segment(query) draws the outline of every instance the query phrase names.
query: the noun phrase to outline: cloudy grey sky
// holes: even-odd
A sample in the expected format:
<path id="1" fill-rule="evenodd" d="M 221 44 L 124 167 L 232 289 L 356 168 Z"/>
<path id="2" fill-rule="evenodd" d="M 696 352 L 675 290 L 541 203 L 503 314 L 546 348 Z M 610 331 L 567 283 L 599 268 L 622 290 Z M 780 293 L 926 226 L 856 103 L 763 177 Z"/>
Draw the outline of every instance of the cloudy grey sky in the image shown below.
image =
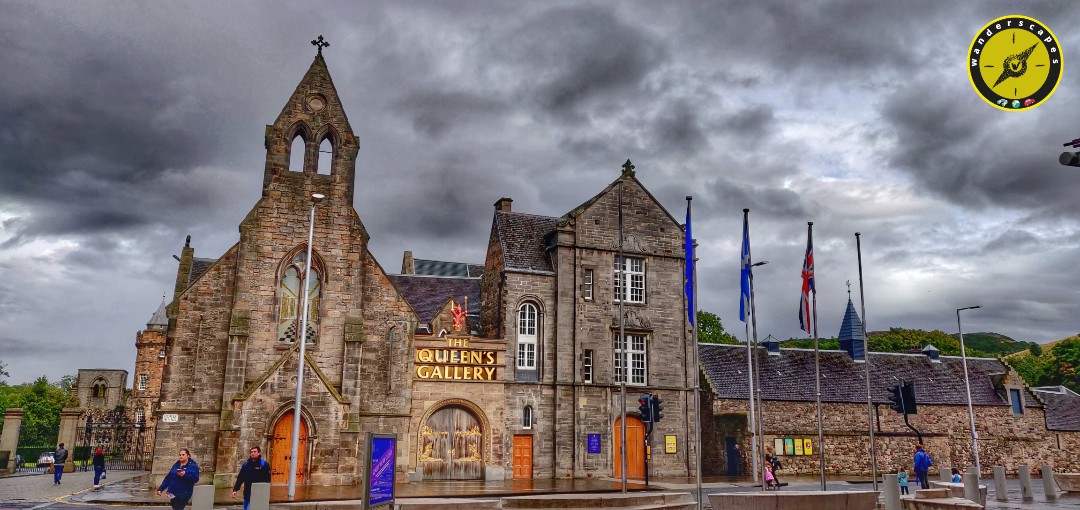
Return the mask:
<path id="1" fill-rule="evenodd" d="M 510 196 L 515 210 L 558 217 L 615 180 L 623 160 L 633 159 L 639 177 L 677 218 L 684 217 L 686 194 L 694 195 L 694 234 L 699 240 L 700 303 L 742 339 L 738 284 L 742 208 L 749 207 L 754 259 L 771 261 L 755 273 L 761 336 L 800 337 L 797 309 L 807 221 L 814 221 L 820 334 L 836 335 L 847 298 L 845 281 L 858 279 L 854 231 L 862 232 L 868 328 L 900 327 L 956 331 L 955 308 L 977 304 L 985 308 L 965 313 L 965 331 L 997 331 L 1021 340 L 1050 341 L 1080 332 L 1080 170 L 1056 163 L 1063 142 L 1080 136 L 1080 34 L 1080 5 L 1072 2 L 772 1 L 680 2 L 186 2 L 5 2 L 0 5 L 0 354 L 15 383 L 99 366 L 134 370 L 134 339 L 174 282 L 176 255 L 190 233 L 197 257 L 217 257 L 238 239 L 237 225 L 259 196 L 264 159 L 263 126 L 273 121 L 315 55 L 309 41 L 321 33 L 331 42 L 325 56 L 359 141 L 355 206 L 372 235 L 371 248 L 385 268 L 397 270 L 404 249 L 420 258 L 482 262 L 495 199 Z M 1059 36 L 1065 68 L 1061 86 L 1046 104 L 1027 112 L 1000 112 L 976 96 L 966 75 L 967 48 L 982 25 L 1007 14 L 1031 15 Z"/>

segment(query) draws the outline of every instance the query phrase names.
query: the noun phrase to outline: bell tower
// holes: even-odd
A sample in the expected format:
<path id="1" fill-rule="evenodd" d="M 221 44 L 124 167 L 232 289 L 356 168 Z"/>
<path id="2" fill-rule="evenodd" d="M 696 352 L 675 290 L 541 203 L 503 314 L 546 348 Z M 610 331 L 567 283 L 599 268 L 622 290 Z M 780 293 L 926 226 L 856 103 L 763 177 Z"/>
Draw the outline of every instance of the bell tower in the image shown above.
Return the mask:
<path id="1" fill-rule="evenodd" d="M 302 203 L 313 193 L 321 193 L 340 203 L 352 205 L 355 171 L 355 159 L 358 149 L 358 142 L 348 120 L 322 54 L 322 49 L 330 45 L 320 36 L 311 42 L 318 47 L 317 55 L 274 123 L 266 126 L 265 135 L 266 160 L 264 173 L 263 196 L 297 194 Z M 328 174 L 319 173 L 320 146 L 324 152 L 329 147 L 330 170 Z M 302 158 L 291 153 L 302 147 Z M 303 161 L 291 168 L 290 161 Z M 298 137 L 303 143 L 294 143 Z"/>

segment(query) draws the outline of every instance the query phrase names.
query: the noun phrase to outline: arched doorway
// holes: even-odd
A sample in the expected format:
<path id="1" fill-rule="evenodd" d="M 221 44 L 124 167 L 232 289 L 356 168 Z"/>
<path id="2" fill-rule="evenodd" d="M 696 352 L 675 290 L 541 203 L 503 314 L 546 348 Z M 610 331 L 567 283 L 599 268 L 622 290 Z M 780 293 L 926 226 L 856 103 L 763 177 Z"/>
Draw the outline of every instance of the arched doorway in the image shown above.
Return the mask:
<path id="1" fill-rule="evenodd" d="M 419 463 L 425 480 L 477 480 L 483 478 L 483 432 L 480 421 L 474 413 L 464 406 L 453 404 L 435 410 L 421 426 L 419 433 L 420 452 Z"/>
<path id="2" fill-rule="evenodd" d="M 626 426 L 627 472 L 627 478 L 636 479 L 645 479 L 645 448 L 644 444 L 645 428 L 639 417 L 627 416 Z M 621 418 L 614 421 L 612 449 L 614 453 L 614 461 L 613 476 L 621 478 L 622 461 L 620 452 L 622 439 L 621 430 Z"/>
<path id="3" fill-rule="evenodd" d="M 269 456 L 269 460 L 271 467 L 271 484 L 287 484 L 292 444 L 292 434 L 294 414 L 291 410 L 283 414 L 274 427 Z M 303 483 L 307 456 L 307 440 L 308 432 L 306 423 L 302 418 L 300 424 L 299 443 L 298 448 L 297 483 Z"/>

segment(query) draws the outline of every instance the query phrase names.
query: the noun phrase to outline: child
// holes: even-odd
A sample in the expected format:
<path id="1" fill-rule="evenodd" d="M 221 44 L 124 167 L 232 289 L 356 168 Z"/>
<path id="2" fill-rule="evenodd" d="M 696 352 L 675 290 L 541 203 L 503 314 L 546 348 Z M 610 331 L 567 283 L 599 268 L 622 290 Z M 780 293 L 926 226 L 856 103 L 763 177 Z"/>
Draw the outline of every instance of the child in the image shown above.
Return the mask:
<path id="1" fill-rule="evenodd" d="M 962 483 L 962 478 L 958 469 L 956 468 L 952 468 L 952 480 L 951 478 L 952 483 Z"/>
<path id="2" fill-rule="evenodd" d="M 770 464 L 767 462 L 763 464 L 764 473 L 764 477 L 766 485 L 766 489 L 779 489 L 779 485 L 774 475 Z"/>
<path id="3" fill-rule="evenodd" d="M 908 476 L 906 470 L 906 466 L 901 466 L 901 467 L 897 474 L 898 481 L 900 489 L 902 495 L 906 495 L 909 494 L 908 482 Z"/>

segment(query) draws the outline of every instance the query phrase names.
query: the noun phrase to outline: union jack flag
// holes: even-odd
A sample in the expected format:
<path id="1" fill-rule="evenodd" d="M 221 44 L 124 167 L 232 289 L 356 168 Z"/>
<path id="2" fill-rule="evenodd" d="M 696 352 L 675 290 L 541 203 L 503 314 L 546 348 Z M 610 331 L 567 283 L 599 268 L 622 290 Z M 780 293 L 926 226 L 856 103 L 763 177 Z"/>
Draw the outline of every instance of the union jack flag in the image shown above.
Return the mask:
<path id="1" fill-rule="evenodd" d="M 801 303 L 799 312 L 800 328 L 810 334 L 813 332 L 811 323 L 810 294 L 816 292 L 814 281 L 814 266 L 812 240 L 812 226 L 808 226 L 808 242 L 802 270 L 802 278 Z"/>

